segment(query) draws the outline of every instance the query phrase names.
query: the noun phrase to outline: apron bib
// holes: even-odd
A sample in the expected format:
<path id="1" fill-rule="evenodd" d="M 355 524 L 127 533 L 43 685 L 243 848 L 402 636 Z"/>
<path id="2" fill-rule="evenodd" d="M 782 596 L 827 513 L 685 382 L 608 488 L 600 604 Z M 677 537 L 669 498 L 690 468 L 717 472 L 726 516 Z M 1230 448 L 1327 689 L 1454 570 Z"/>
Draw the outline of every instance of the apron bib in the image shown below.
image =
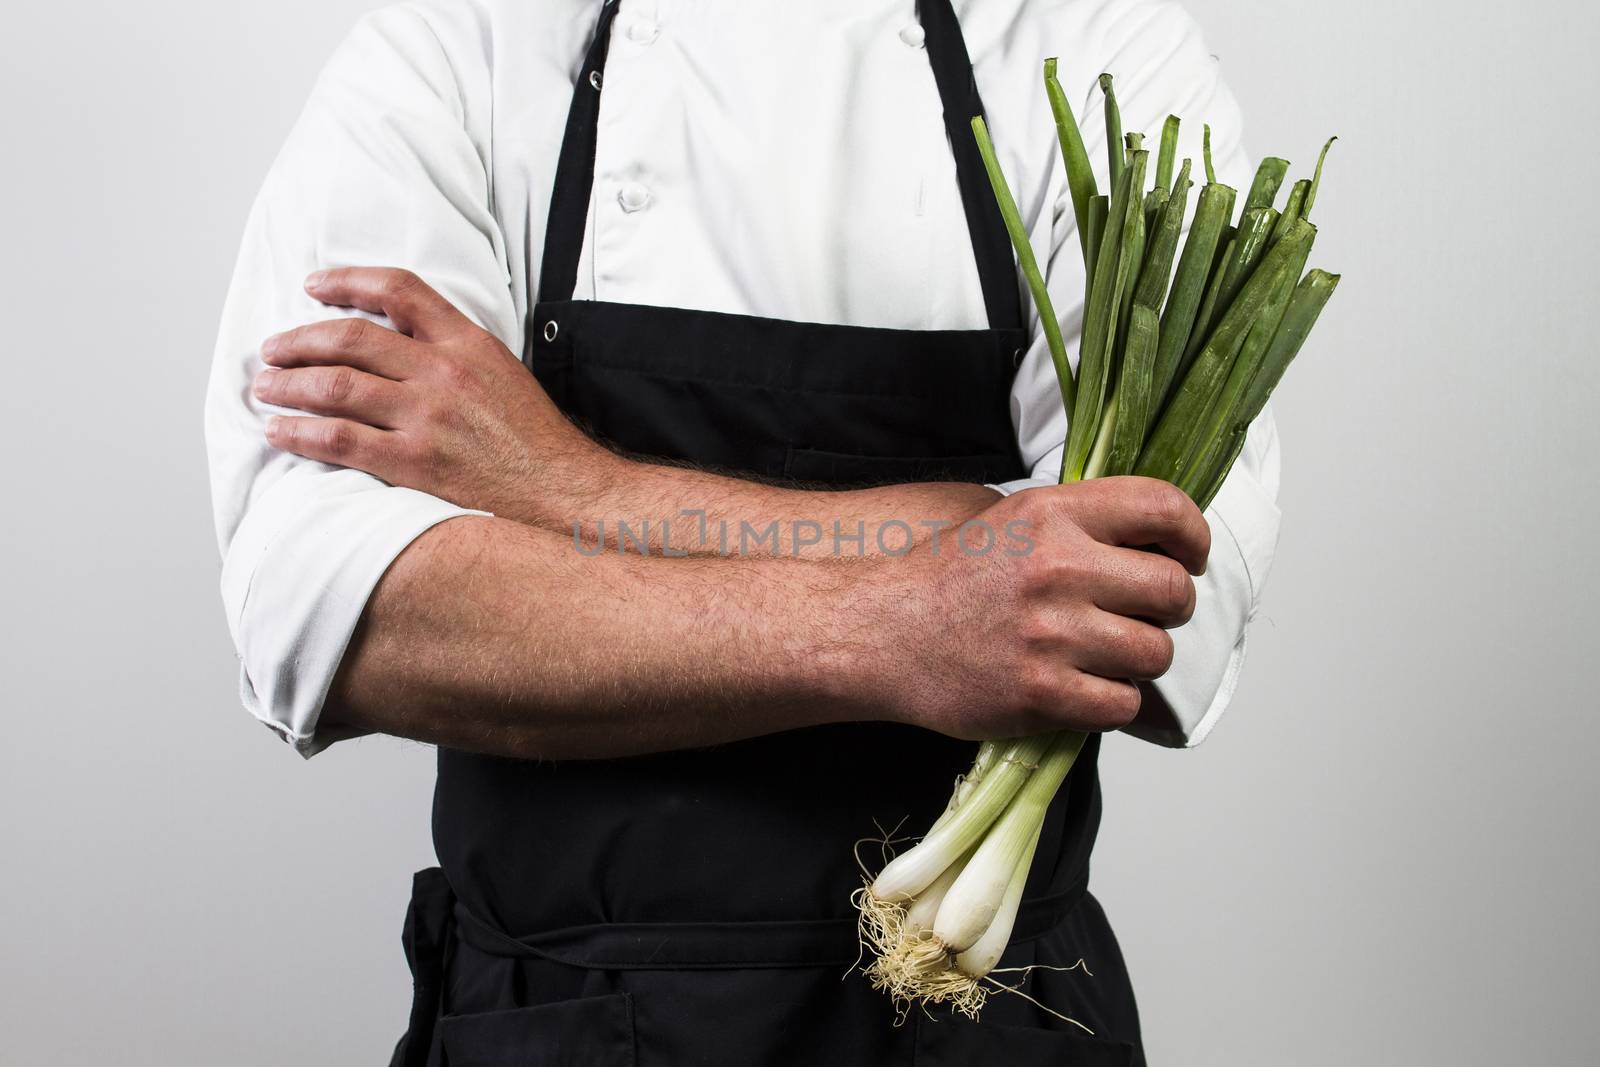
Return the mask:
<path id="1" fill-rule="evenodd" d="M 898 1028 L 892 1003 L 849 970 L 859 957 L 850 893 L 862 883 L 852 845 L 881 830 L 930 825 L 975 746 L 905 725 L 827 725 L 696 750 L 601 761 L 527 762 L 439 749 L 433 835 L 441 867 L 418 873 L 403 938 L 416 988 L 409 1029 L 394 1053 L 394 1067 L 546 1065 L 550 1067 L 711 1067 L 1139 1063 L 1137 1010 L 1111 929 L 1085 886 L 1101 806 L 1093 738 L 1049 813 L 1014 938 L 1001 966 L 1069 966 L 1082 957 L 1092 972 L 1034 971 L 1027 992 L 1096 1031 L 1093 1039 L 1017 997 L 995 996 L 979 1024 L 918 1012 Z M 967 124 L 982 108 L 950 0 L 927 0 L 918 11 L 946 120 L 990 325 L 980 330 L 916 331 L 804 323 L 682 309 L 571 300 L 590 199 L 602 70 L 618 0 L 606 0 L 569 109 L 525 361 L 558 405 L 602 439 L 630 453 L 763 480 L 839 488 L 931 480 L 999 482 L 1025 476 L 1009 413 L 1011 383 L 1027 338 L 1012 251 Z"/>

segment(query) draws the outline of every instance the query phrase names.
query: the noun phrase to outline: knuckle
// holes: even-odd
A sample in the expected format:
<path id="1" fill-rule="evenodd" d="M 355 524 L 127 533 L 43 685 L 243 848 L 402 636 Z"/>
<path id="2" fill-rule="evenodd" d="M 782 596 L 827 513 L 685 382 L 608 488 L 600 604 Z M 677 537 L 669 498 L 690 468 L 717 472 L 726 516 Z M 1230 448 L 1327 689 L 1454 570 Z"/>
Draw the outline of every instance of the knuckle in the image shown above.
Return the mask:
<path id="1" fill-rule="evenodd" d="M 1142 701 L 1139 689 L 1133 683 L 1117 683 L 1106 688 L 1096 701 L 1100 725 L 1107 731 L 1122 729 L 1134 721 L 1138 714 Z"/>
<path id="2" fill-rule="evenodd" d="M 1023 613 L 1017 625 L 1017 631 L 1024 648 L 1031 652 L 1048 651 L 1060 647 L 1062 634 L 1059 628 L 1046 612 L 1031 610 Z"/>
<path id="3" fill-rule="evenodd" d="M 388 295 L 403 295 L 414 291 L 421 282 L 420 278 L 410 270 L 396 268 L 388 271 L 382 281 L 381 286 Z"/>
<path id="4" fill-rule="evenodd" d="M 469 321 L 465 325 L 469 345 L 481 350 L 486 355 L 496 360 L 520 364 L 501 340 L 494 334 Z"/>
<path id="5" fill-rule="evenodd" d="M 1058 547 L 1038 553 L 1038 559 L 1035 563 L 1034 583 L 1037 589 L 1059 599 L 1064 595 L 1068 598 L 1082 598 L 1099 580 L 1099 573 L 1104 565 L 1098 553 L 1079 549 L 1076 544 L 1071 550 Z"/>
<path id="6" fill-rule="evenodd" d="M 331 368 L 321 377 L 320 383 L 322 399 L 333 405 L 342 404 L 350 399 L 356 388 L 356 377 L 353 369 L 343 366 Z"/>
<path id="7" fill-rule="evenodd" d="M 280 449 L 298 453 L 303 447 L 303 436 L 298 418 L 288 417 L 276 417 L 268 421 L 267 431 L 269 439 L 274 446 Z"/>
<path id="8" fill-rule="evenodd" d="M 350 317 L 340 321 L 334 332 L 333 343 L 337 352 L 348 353 L 360 348 L 366 339 L 370 324 L 364 319 L 357 317 Z"/>
<path id="9" fill-rule="evenodd" d="M 1045 709 L 1057 728 L 1064 726 L 1096 732 L 1110 731 L 1122 728 L 1136 717 L 1139 706 L 1139 690 L 1131 683 L 1110 680 L 1074 671 L 1057 685 L 1054 703 Z"/>
<path id="10" fill-rule="evenodd" d="M 1073 588 L 1089 586 L 1097 581 L 1104 567 L 1104 560 L 1092 544 L 1088 546 L 1075 546 L 1070 550 L 1058 550 L 1048 554 L 1049 576 L 1062 586 Z"/>
<path id="11" fill-rule="evenodd" d="M 1171 668 L 1175 653 L 1175 646 L 1171 635 L 1163 630 L 1153 630 L 1143 654 L 1143 673 L 1152 678 L 1162 677 Z"/>
<path id="12" fill-rule="evenodd" d="M 349 458 L 355 454 L 357 446 L 356 435 L 348 424 L 328 420 L 320 429 L 321 443 L 323 450 L 328 456 L 338 459 Z"/>
<path id="13" fill-rule="evenodd" d="M 439 362 L 438 370 L 444 384 L 453 391 L 460 392 L 465 391 L 475 383 L 475 377 L 471 370 L 461 362 L 451 359 L 446 359 Z"/>
<path id="14" fill-rule="evenodd" d="M 397 457 L 409 468 L 436 479 L 447 463 L 448 456 L 446 451 L 440 444 L 437 438 L 429 434 L 423 434 L 414 438 L 401 456 Z"/>
<path id="15" fill-rule="evenodd" d="M 1131 476 L 1120 476 L 1099 478 L 1077 483 L 1072 486 L 1097 511 L 1125 509 L 1137 500 L 1143 479 Z"/>
<path id="16" fill-rule="evenodd" d="M 1186 621 L 1192 613 L 1196 598 L 1196 592 L 1193 580 L 1186 570 L 1174 561 L 1166 561 L 1161 569 L 1164 580 L 1164 606 L 1169 613 Z"/>
<path id="17" fill-rule="evenodd" d="M 1010 561 L 1011 568 L 1023 590 L 1030 591 L 1052 580 L 1057 570 L 1059 553 L 1046 546 L 1041 549 L 1022 556 L 1016 557 Z"/>
<path id="18" fill-rule="evenodd" d="M 457 434 L 469 424 L 469 419 L 458 404 L 432 402 L 426 404 L 422 411 L 422 420 L 427 446 L 434 451 L 442 451 L 443 447 L 437 434 Z"/>
<path id="19" fill-rule="evenodd" d="M 1035 526 L 1048 514 L 1053 506 L 1053 494 L 1050 488 L 1014 493 L 998 505 L 1004 514 L 1012 520 Z"/>
<path id="20" fill-rule="evenodd" d="M 1078 510 L 1082 505 L 1085 494 L 1093 492 L 1092 483 L 1074 483 L 1070 484 L 1042 487 L 1037 490 L 1017 494 L 1017 498 L 1032 508 L 1030 515 L 1039 523 L 1073 521 Z"/>
<path id="21" fill-rule="evenodd" d="M 1181 490 L 1169 483 L 1152 480 L 1147 485 L 1145 507 L 1152 518 L 1164 526 L 1175 527 L 1182 526 L 1195 506 Z"/>
<path id="22" fill-rule="evenodd" d="M 1035 552 L 1026 562 L 1025 582 L 1028 592 L 1056 592 L 1075 589 L 1090 580 L 1094 567 L 1092 555 L 1070 550 L 1065 550 L 1058 546 L 1048 546 L 1042 551 Z"/>
<path id="23" fill-rule="evenodd" d="M 1143 678 L 1158 678 L 1170 668 L 1174 649 L 1171 637 L 1165 630 L 1145 624 L 1136 624 L 1122 631 L 1110 642 L 1113 659 L 1128 675 Z"/>

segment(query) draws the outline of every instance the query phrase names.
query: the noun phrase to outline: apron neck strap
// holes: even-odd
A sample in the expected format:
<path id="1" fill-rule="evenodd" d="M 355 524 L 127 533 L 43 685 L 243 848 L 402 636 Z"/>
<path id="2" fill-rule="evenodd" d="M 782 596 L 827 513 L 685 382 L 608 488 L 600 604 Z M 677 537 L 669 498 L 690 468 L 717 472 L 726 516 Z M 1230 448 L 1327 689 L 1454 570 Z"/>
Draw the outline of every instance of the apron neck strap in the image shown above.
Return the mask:
<path id="1" fill-rule="evenodd" d="M 956 166 L 959 187 L 991 329 L 1013 329 L 1025 326 L 1011 245 L 970 128 L 971 118 L 984 113 L 969 57 L 951 0 L 919 0 L 918 12 Z M 569 110 L 550 203 L 538 290 L 538 302 L 569 301 L 575 288 L 592 190 L 602 80 L 611 29 L 622 0 L 603 0 L 595 35 L 580 70 Z"/>
<path id="2" fill-rule="evenodd" d="M 972 118 L 985 114 L 962 33 L 950 0 L 918 0 L 918 14 L 925 33 L 925 45 L 940 96 L 946 128 L 955 162 L 959 187 L 991 329 L 1021 328 L 1025 326 L 1012 246 L 971 128 Z"/>
<path id="3" fill-rule="evenodd" d="M 621 0 L 604 0 L 593 39 L 580 70 L 568 114 L 550 202 L 537 298 L 541 303 L 571 300 L 575 287 L 592 189 L 602 79 L 612 26 Z"/>

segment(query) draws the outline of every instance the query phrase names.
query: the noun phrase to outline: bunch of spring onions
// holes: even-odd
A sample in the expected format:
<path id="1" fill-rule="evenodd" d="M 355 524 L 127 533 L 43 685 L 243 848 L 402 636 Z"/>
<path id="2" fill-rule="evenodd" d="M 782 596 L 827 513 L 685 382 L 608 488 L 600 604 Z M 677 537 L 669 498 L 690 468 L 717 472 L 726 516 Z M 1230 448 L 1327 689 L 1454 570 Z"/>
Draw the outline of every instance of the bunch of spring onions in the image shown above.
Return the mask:
<path id="1" fill-rule="evenodd" d="M 1050 59 L 1043 70 L 1067 174 L 1088 280 L 1078 366 L 1075 376 L 1045 284 L 981 116 L 971 122 L 996 197 L 1041 318 L 1069 422 L 1060 481 L 1133 474 L 1174 482 L 1203 508 L 1214 498 L 1243 445 L 1247 430 L 1301 347 L 1339 280 L 1338 276 L 1305 268 L 1317 230 L 1310 222 L 1327 147 L 1312 178 L 1293 183 L 1281 208 L 1275 206 L 1290 165 L 1281 158 L 1263 161 L 1236 217 L 1237 190 L 1215 182 L 1207 129 L 1204 158 L 1206 178 L 1179 253 L 1189 203 L 1191 161 L 1184 160 L 1174 176 L 1180 119 L 1166 119 L 1153 169 L 1140 133 L 1123 134 L 1111 77 L 1102 75 L 1108 144 L 1110 151 L 1109 193 L 1101 193 L 1077 124 Z M 871 981 L 903 1005 L 946 1004 L 975 1017 L 997 981 L 988 977 L 1008 944 L 1048 806 L 1071 770 L 1086 738 L 1073 731 L 982 745 L 970 770 L 958 780 L 946 810 L 916 846 L 894 858 L 856 897 Z"/>

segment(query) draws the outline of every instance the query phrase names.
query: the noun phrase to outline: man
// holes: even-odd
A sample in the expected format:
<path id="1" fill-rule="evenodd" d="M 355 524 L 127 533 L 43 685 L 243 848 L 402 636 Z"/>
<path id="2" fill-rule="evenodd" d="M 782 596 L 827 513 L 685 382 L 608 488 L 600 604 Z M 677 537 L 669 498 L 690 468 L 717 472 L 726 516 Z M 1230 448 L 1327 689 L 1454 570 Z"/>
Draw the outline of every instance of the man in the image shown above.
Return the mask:
<path id="1" fill-rule="evenodd" d="M 1113 935 L 1084 883 L 1100 808 L 1091 743 L 1050 815 L 1007 964 L 1036 964 L 1027 992 L 1079 1028 L 1012 996 L 995 998 L 980 1024 L 922 1015 L 897 1028 L 893 1007 L 854 976 L 853 843 L 885 826 L 927 826 L 978 740 L 1059 729 L 1126 730 L 1169 746 L 1199 741 L 1229 701 L 1277 531 L 1275 434 L 1266 415 L 1207 518 L 1170 487 L 1138 478 L 1054 487 L 1065 426 L 1053 373 L 970 141 L 967 118 L 986 110 L 1071 337 L 1084 281 L 1038 69 L 1054 53 L 1086 107 L 1095 74 L 1114 71 L 1129 129 L 1155 129 L 1169 111 L 1214 125 L 1222 181 L 1248 182 L 1235 107 L 1191 21 L 1176 5 L 1150 0 L 818 0 L 553 0 L 538 4 L 429 0 L 370 15 L 331 61 L 254 207 L 225 314 L 206 414 L 224 577 L 246 707 L 308 755 L 341 738 L 378 731 L 439 745 L 434 835 L 442 868 L 418 875 L 405 935 L 417 996 L 395 1063 L 820 1064 L 1140 1062 L 1137 1013 Z M 963 523 L 1026 542 L 981 552 L 956 539 Z"/>

